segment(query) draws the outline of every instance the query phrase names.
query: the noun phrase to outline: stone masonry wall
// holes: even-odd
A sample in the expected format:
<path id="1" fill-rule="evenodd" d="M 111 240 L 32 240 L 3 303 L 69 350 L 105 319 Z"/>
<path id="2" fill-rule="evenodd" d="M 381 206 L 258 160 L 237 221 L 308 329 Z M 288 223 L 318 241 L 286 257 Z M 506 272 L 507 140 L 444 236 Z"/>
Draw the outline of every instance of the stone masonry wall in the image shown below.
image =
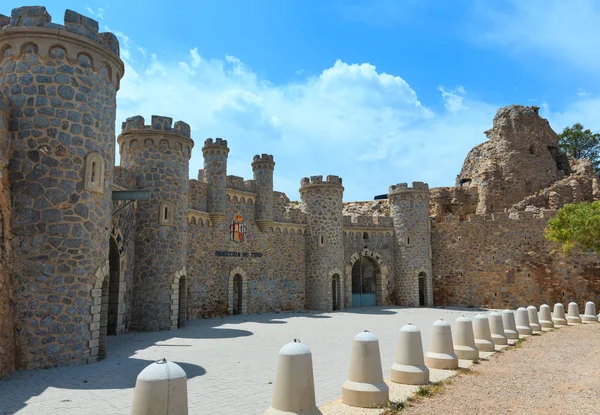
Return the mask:
<path id="1" fill-rule="evenodd" d="M 231 312 L 230 305 L 232 271 L 241 269 L 244 281 L 242 294 L 247 306 L 246 312 L 251 313 L 284 310 L 304 310 L 305 269 L 304 258 L 305 243 L 303 234 L 290 230 L 262 232 L 254 224 L 255 206 L 249 201 L 242 202 L 234 195 L 228 202 L 225 220 L 216 226 L 210 226 L 204 221 L 189 225 L 189 251 L 187 263 L 188 277 L 188 318 L 205 318 L 225 315 Z M 244 242 L 235 242 L 230 239 L 229 226 L 231 221 L 238 214 L 242 215 L 247 230 Z M 249 253 L 247 257 L 216 256 L 216 251 Z M 262 256 L 251 256 L 257 252 Z"/>
<path id="2" fill-rule="evenodd" d="M 464 222 L 455 217 L 433 225 L 432 237 L 435 304 L 441 306 L 448 305 L 472 307 L 507 308 L 546 303 L 551 305 L 557 302 L 576 301 L 582 308 L 586 301 L 600 302 L 600 255 L 579 253 L 566 256 L 560 253 L 560 247 L 544 238 L 543 231 L 554 211 L 543 211 L 543 217 L 535 217 L 533 212 L 497 213 L 490 215 L 474 215 Z"/>
<path id="3" fill-rule="evenodd" d="M 9 168 L 13 211 L 11 222 L 17 329 L 17 367 L 24 369 L 42 368 L 73 363 L 95 361 L 98 355 L 98 333 L 100 313 L 100 293 L 93 290 L 107 262 L 110 232 L 111 185 L 114 160 L 114 130 L 117 89 L 124 70 L 116 37 L 109 33 L 98 33 L 98 22 L 70 11 L 65 12 L 64 26 L 54 24 L 44 7 L 24 7 L 13 10 L 8 25 L 0 29 L 0 91 L 8 97 L 11 114 L 10 127 L 12 138 Z M 94 180 L 85 179 L 88 156 L 92 160 L 93 153 L 97 155 Z"/>
<path id="4" fill-rule="evenodd" d="M 324 182 L 322 176 L 301 179 L 301 208 L 307 216 L 306 255 L 306 305 L 309 310 L 332 311 L 332 294 L 331 273 L 336 272 L 343 276 L 344 269 L 343 220 L 343 188 L 341 179 L 336 176 L 328 176 Z M 346 292 L 345 282 L 341 281 L 342 292 Z"/>
<path id="5" fill-rule="evenodd" d="M 173 314 L 172 287 L 177 272 L 185 269 L 188 246 L 188 180 L 189 163 L 193 142 L 190 137 L 190 129 L 187 124 L 179 121 L 172 127 L 172 118 L 153 116 L 151 125 L 145 126 L 143 117 L 136 116 L 127 119 L 123 126 L 123 131 L 117 140 L 120 146 L 121 166 L 136 173 L 139 188 L 152 188 L 151 200 L 138 200 L 136 215 L 135 261 L 132 316 L 132 329 L 145 331 L 166 330 L 177 325 L 177 314 Z"/>
<path id="6" fill-rule="evenodd" d="M 9 158 L 10 142 L 8 123 L 8 100 L 0 93 L 0 379 L 15 370 L 15 323 L 13 311 L 14 293 L 10 262 L 10 192 L 7 167 Z"/>
<path id="7" fill-rule="evenodd" d="M 395 299 L 400 305 L 419 306 L 419 274 L 424 273 L 425 277 L 426 292 L 425 301 L 426 305 L 433 305 L 431 252 L 432 248 L 430 243 L 429 194 L 428 184 L 414 181 L 411 189 L 404 183 L 390 187 L 389 197 L 396 238 L 395 251 Z"/>

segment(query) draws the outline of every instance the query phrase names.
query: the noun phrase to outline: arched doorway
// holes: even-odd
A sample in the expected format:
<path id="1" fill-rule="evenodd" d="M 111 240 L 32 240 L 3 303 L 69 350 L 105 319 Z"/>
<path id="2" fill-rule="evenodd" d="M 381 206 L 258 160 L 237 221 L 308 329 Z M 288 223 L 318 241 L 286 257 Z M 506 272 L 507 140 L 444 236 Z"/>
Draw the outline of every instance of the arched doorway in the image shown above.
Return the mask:
<path id="1" fill-rule="evenodd" d="M 378 264 L 369 257 L 361 255 L 352 267 L 352 306 L 373 306 L 377 305 L 377 284 Z"/>
<path id="2" fill-rule="evenodd" d="M 242 314 L 243 290 L 242 282 L 243 282 L 242 276 L 239 274 L 235 274 L 233 281 L 233 314 Z"/>
<path id="3" fill-rule="evenodd" d="M 113 237 L 110 237 L 109 250 L 109 276 L 110 280 L 108 286 L 108 298 L 107 321 L 107 335 L 118 335 L 119 317 L 119 299 L 121 272 L 120 255 L 118 245 L 116 241 Z"/>
<path id="4" fill-rule="evenodd" d="M 187 281 L 186 276 L 181 276 L 179 280 L 178 306 L 178 328 L 182 328 L 186 326 L 187 313 Z"/>
<path id="5" fill-rule="evenodd" d="M 427 293 L 426 286 L 426 275 L 424 272 L 420 272 L 418 275 L 419 298 L 419 306 L 425 306 L 426 304 Z"/>
<path id="6" fill-rule="evenodd" d="M 337 311 L 341 310 L 341 291 L 340 278 L 339 274 L 334 274 L 332 277 L 332 309 L 333 311 Z"/>

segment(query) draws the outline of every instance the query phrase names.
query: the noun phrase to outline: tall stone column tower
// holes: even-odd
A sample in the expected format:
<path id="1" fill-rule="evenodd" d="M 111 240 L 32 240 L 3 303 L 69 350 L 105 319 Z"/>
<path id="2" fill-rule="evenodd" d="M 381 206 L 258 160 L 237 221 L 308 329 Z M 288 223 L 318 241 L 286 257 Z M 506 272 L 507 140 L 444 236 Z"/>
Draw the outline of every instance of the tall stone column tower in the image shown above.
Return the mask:
<path id="1" fill-rule="evenodd" d="M 256 155 L 253 158 L 252 166 L 256 188 L 257 197 L 255 207 L 255 222 L 259 229 L 264 232 L 268 230 L 273 225 L 273 175 L 275 163 L 272 155 L 262 154 L 262 156 Z"/>
<path id="2" fill-rule="evenodd" d="M 413 186 L 409 188 L 406 183 L 390 186 L 388 197 L 390 202 L 396 240 L 395 249 L 395 290 L 399 297 L 402 305 L 413 306 L 426 305 L 433 306 L 431 251 L 430 222 L 429 215 L 429 190 L 427 184 L 420 182 L 413 182 Z"/>
<path id="3" fill-rule="evenodd" d="M 135 244 L 135 265 L 134 274 L 132 328 L 139 330 L 165 330 L 178 327 L 178 318 L 186 318 L 179 314 L 180 307 L 185 304 L 186 289 L 177 285 L 183 277 L 185 282 L 185 269 L 188 246 L 188 221 L 187 217 L 189 161 L 194 143 L 190 137 L 190 126 L 179 120 L 172 128 L 172 118 L 152 116 L 151 126 L 144 125 L 144 117 L 136 116 L 127 119 L 123 124 L 122 133 L 118 138 L 122 166 L 136 173 L 139 187 L 152 189 L 151 199 L 147 201 L 138 201 L 136 212 L 137 224 Z"/>
<path id="4" fill-rule="evenodd" d="M 52 23 L 45 6 L 13 8 L 10 19 L 0 15 L 0 92 L 9 98 L 11 151 L 9 164 L 12 206 L 12 240 L 15 299 L 17 369 L 43 368 L 63 364 L 93 361 L 97 358 L 100 298 L 94 295 L 95 284 L 107 273 L 111 217 L 111 187 L 115 154 L 115 130 L 116 94 L 125 68 L 119 57 L 119 44 L 113 33 L 98 33 L 98 22 L 71 11 L 66 11 L 63 25 Z"/>
<path id="5" fill-rule="evenodd" d="M 212 225 L 217 225 L 225 219 L 227 206 L 227 197 L 226 190 L 227 184 L 226 180 L 227 172 L 227 161 L 229 150 L 227 145 L 227 141 L 220 138 L 214 140 L 210 138 L 206 139 L 202 149 L 204 160 L 203 179 L 208 185 L 208 193 L 207 208 Z"/>
<path id="6" fill-rule="evenodd" d="M 301 179 L 300 191 L 302 203 L 307 214 L 306 253 L 306 307 L 311 310 L 332 311 L 333 307 L 331 272 L 343 272 L 344 258 L 343 233 L 343 192 L 342 179 L 337 176 L 328 176 L 324 182 L 322 176 Z M 345 293 L 343 285 L 340 292 Z M 341 281 L 343 281 L 343 275 L 339 275 Z"/>

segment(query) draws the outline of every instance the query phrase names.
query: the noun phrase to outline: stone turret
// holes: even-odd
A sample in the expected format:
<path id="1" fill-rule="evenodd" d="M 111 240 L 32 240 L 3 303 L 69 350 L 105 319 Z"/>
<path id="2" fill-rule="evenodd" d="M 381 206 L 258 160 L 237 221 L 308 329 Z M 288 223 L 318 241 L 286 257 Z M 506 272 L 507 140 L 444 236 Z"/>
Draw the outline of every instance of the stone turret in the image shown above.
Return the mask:
<path id="1" fill-rule="evenodd" d="M 262 154 L 263 156 L 255 155 L 253 159 L 252 166 L 256 188 L 257 197 L 255 207 L 255 222 L 258 228 L 263 232 L 267 231 L 273 225 L 273 175 L 275 163 L 272 155 Z"/>
<path id="2" fill-rule="evenodd" d="M 343 222 L 343 192 L 342 179 L 337 176 L 328 176 L 324 182 L 322 176 L 314 176 L 301 179 L 300 191 L 303 207 L 307 215 L 306 250 L 306 309 L 325 311 L 333 311 L 331 272 L 344 269 Z M 347 292 L 342 285 L 341 292 Z"/>
<path id="3" fill-rule="evenodd" d="M 226 215 L 227 203 L 227 195 L 226 191 L 227 185 L 227 161 L 229 150 L 227 145 L 227 141 L 220 138 L 213 139 L 207 138 L 202 149 L 204 160 L 204 168 L 202 172 L 202 180 L 209 185 L 208 194 L 207 208 L 212 225 L 216 225 L 223 221 Z"/>
<path id="4" fill-rule="evenodd" d="M 14 8 L 10 18 L 0 15 L 0 92 L 9 97 L 11 142 L 10 181 L 13 194 L 12 238 L 14 279 L 16 283 L 15 309 L 17 325 L 17 369 L 30 369 L 97 360 L 101 293 L 94 289 L 103 282 L 106 275 L 111 225 L 111 188 L 115 151 L 115 130 L 116 95 L 124 69 L 117 39 L 112 33 L 98 33 L 98 22 L 69 10 L 65 11 L 64 25 L 54 24 L 44 6 Z"/>
<path id="5" fill-rule="evenodd" d="M 188 222 L 187 217 L 189 180 L 188 182 L 189 161 L 194 143 L 191 138 L 189 125 L 181 121 L 176 122 L 172 128 L 172 118 L 157 116 L 152 116 L 151 125 L 144 125 L 144 117 L 136 116 L 127 119 L 123 124 L 121 134 L 118 138 L 121 157 L 121 166 L 136 173 L 139 187 L 152 189 L 151 200 L 138 202 L 136 213 L 137 220 L 134 280 L 136 284 L 132 291 L 133 301 L 132 328 L 139 330 L 161 330 L 174 329 L 185 324 L 185 312 L 179 313 L 180 307 L 184 307 L 186 298 L 180 298 L 178 293 L 186 294 L 185 287 L 179 287 L 185 279 L 185 272 L 188 244 Z"/>
<path id="6" fill-rule="evenodd" d="M 396 241 L 395 269 L 397 274 L 396 280 L 399 286 L 394 287 L 403 306 L 433 305 L 431 249 L 429 209 L 429 189 L 427 184 L 420 182 L 414 182 L 411 188 L 405 183 L 390 186 L 388 197 L 391 207 L 391 215 L 393 219 Z"/>

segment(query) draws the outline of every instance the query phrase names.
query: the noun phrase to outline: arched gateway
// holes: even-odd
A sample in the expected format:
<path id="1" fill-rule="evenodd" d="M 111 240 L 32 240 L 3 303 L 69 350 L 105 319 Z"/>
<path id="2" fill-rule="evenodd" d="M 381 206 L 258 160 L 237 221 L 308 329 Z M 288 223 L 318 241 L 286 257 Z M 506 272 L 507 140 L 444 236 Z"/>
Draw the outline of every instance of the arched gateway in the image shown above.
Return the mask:
<path id="1" fill-rule="evenodd" d="M 388 283 L 387 278 L 388 271 L 387 266 L 383 264 L 382 255 L 366 248 L 353 254 L 346 266 L 346 283 L 348 307 L 384 305 L 387 295 L 387 287 Z"/>

